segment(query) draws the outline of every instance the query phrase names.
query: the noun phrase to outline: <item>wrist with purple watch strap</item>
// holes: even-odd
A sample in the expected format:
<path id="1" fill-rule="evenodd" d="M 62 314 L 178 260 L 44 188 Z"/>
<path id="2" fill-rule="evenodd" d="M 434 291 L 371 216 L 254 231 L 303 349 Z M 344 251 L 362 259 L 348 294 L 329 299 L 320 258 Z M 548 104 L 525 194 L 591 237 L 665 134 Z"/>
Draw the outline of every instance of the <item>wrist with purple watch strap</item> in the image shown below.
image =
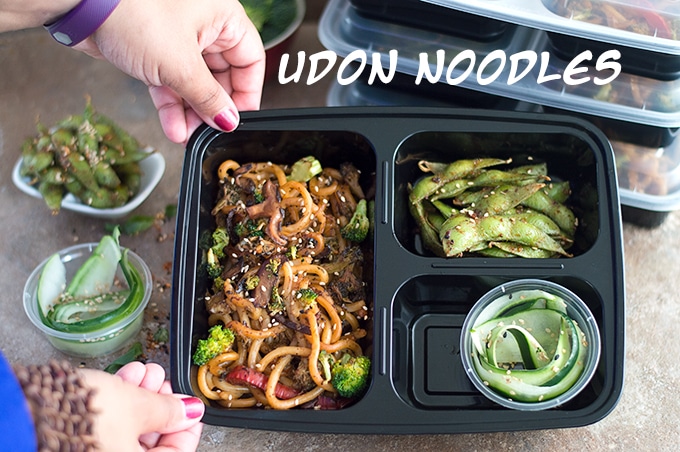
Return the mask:
<path id="1" fill-rule="evenodd" d="M 51 23 L 43 25 L 56 41 L 67 46 L 73 46 L 83 41 L 95 32 L 106 20 L 122 0 L 82 0 L 79 4 L 63 16 Z"/>

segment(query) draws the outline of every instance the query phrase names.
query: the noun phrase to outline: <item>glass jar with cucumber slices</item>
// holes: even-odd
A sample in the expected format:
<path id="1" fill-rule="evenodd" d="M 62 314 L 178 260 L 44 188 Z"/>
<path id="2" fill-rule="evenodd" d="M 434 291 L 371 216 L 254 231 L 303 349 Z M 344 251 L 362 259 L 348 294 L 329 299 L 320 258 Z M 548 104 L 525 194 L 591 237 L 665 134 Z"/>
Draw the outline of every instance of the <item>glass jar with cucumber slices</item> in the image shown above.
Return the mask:
<path id="1" fill-rule="evenodd" d="M 24 308 L 31 322 L 44 333 L 54 347 L 67 354 L 80 357 L 100 357 L 120 349 L 138 334 L 142 326 L 144 310 L 150 298 L 152 290 L 152 276 L 146 264 L 137 254 L 119 245 L 119 234 L 117 230 L 105 236 L 99 242 L 75 245 L 60 251 L 45 259 L 30 275 L 24 289 Z"/>
<path id="2" fill-rule="evenodd" d="M 466 373 L 477 389 L 490 399 L 505 407 L 522 410 L 540 410 L 557 407 L 572 399 L 587 386 L 597 368 L 600 355 L 600 338 L 598 325 L 587 305 L 572 291 L 553 282 L 537 279 L 523 279 L 505 283 L 487 292 L 472 308 L 463 325 L 461 337 L 461 356 Z"/>

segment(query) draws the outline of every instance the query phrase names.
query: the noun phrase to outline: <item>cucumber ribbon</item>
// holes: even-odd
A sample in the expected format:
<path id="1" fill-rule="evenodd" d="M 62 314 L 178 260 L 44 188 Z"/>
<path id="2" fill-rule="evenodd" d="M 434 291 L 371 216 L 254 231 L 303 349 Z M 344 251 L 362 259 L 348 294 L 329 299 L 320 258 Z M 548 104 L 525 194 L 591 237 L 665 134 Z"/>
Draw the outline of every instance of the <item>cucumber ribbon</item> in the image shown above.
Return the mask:
<path id="1" fill-rule="evenodd" d="M 584 360 L 588 344 L 580 328 L 567 314 L 563 302 L 549 294 L 531 291 L 531 296 L 519 296 L 522 302 L 505 310 L 497 316 L 474 327 L 471 332 L 473 346 L 472 357 L 473 367 L 484 383 L 501 395 L 515 401 L 526 402 L 540 402 L 558 397 L 574 385 L 584 371 Z"/>
<path id="2" fill-rule="evenodd" d="M 45 325 L 57 331 L 80 334 L 100 330 L 111 326 L 130 315 L 137 309 L 144 299 L 145 288 L 139 271 L 129 261 L 129 249 L 121 250 L 118 241 L 119 233 L 116 228 L 112 235 L 104 236 L 93 253 L 78 270 L 68 288 L 54 300 L 39 300 L 41 318 Z M 115 291 L 112 289 L 116 269 L 119 265 L 129 288 Z M 50 281 L 55 277 L 44 270 L 40 285 L 51 285 L 65 287 L 65 281 Z M 59 278 L 63 274 L 59 270 Z"/>

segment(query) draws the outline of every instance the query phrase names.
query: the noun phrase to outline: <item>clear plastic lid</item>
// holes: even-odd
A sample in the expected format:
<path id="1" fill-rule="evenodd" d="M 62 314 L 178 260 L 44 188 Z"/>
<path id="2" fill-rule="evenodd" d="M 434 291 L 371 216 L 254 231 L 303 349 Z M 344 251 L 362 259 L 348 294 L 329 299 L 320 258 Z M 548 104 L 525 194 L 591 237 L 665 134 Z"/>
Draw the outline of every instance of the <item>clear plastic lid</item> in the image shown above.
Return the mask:
<path id="1" fill-rule="evenodd" d="M 433 99 L 425 99 L 421 96 L 415 94 L 400 92 L 396 91 L 384 86 L 371 86 L 358 79 L 356 82 L 346 85 L 341 85 L 337 81 L 332 84 L 329 89 L 326 100 L 326 105 L 331 107 L 342 106 L 346 107 L 365 106 L 392 106 L 396 105 L 419 106 L 448 107 L 456 106 L 450 103 Z"/>
<path id="2" fill-rule="evenodd" d="M 368 18 L 357 13 L 356 9 L 348 2 L 340 0 L 329 0 L 318 27 L 319 39 L 326 48 L 344 57 L 357 50 L 362 50 L 367 53 L 370 65 L 372 53 L 381 54 L 381 63 L 384 68 L 390 67 L 389 51 L 398 50 L 397 71 L 403 73 L 417 75 L 418 71 L 420 54 L 424 52 L 432 53 L 430 58 L 434 64 L 436 51 L 443 52 L 443 61 L 449 62 L 461 52 L 468 50 L 482 57 L 495 50 L 511 53 L 527 47 L 532 33 L 527 28 L 511 25 L 498 39 L 491 41 L 481 41 L 462 38 L 409 26 Z M 484 73 L 494 73 L 500 66 L 500 62 L 493 62 L 484 68 Z M 477 58 L 478 63 L 482 58 Z"/>
<path id="3" fill-rule="evenodd" d="M 484 16 L 544 30 L 658 52 L 680 55 L 680 1 L 676 0 L 421 0 L 426 2 Z"/>
<path id="4" fill-rule="evenodd" d="M 560 59 L 553 53 L 545 32 L 537 31 L 536 53 L 548 52 L 550 58 L 547 71 L 548 76 L 561 75 L 562 77 L 542 83 L 538 83 L 540 75 L 538 70 L 533 71 L 532 77 L 525 77 L 524 84 L 527 89 L 524 93 L 519 86 L 514 89 L 507 87 L 514 97 L 529 97 L 538 103 L 577 112 L 662 127 L 676 127 L 680 125 L 680 78 L 672 80 L 663 80 L 623 72 L 607 83 L 599 85 L 594 81 L 598 78 L 606 80 L 612 75 L 612 71 L 595 69 L 598 56 L 594 55 L 591 61 L 582 63 L 583 72 L 574 75 L 569 83 L 565 82 L 564 75 L 573 60 Z M 572 81 L 587 78 L 588 82 L 576 83 Z"/>
<path id="5" fill-rule="evenodd" d="M 611 140 L 612 147 L 614 151 L 621 202 L 626 205 L 652 211 L 671 211 L 680 208 L 680 138 L 676 140 L 668 146 L 653 148 Z"/>
<path id="6" fill-rule="evenodd" d="M 425 93 L 415 90 L 407 91 L 402 88 L 388 85 L 369 85 L 366 80 L 360 79 L 348 85 L 341 85 L 337 81 L 333 82 L 329 88 L 326 99 L 326 105 L 333 107 L 337 106 L 344 107 L 371 106 L 400 106 L 464 108 L 488 108 L 498 110 L 507 110 L 529 112 L 540 112 L 540 106 L 507 98 L 503 98 L 460 88 L 444 86 L 440 95 L 436 96 L 432 92 Z M 457 102 L 453 99 L 464 98 L 463 102 Z M 444 92 L 446 88 L 450 88 L 448 95 Z"/>
<path id="7" fill-rule="evenodd" d="M 570 111 L 661 127 L 680 127 L 680 80 L 663 80 L 622 73 L 604 85 L 595 84 L 595 78 L 612 79 L 612 72 L 606 70 L 592 71 L 601 55 L 593 55 L 592 60 L 580 62 L 577 66 L 586 72 L 573 73 L 569 83 L 564 81 L 564 72 L 574 61 L 561 60 L 551 52 L 546 31 L 525 27 L 513 27 L 498 41 L 484 43 L 462 39 L 405 26 L 387 23 L 358 16 L 349 3 L 339 0 L 330 0 L 319 23 L 319 39 L 325 47 L 343 57 L 358 49 L 381 54 L 381 63 L 384 68 L 389 67 L 389 51 L 393 49 L 398 51 L 396 72 L 417 76 L 422 66 L 429 66 L 429 74 L 437 74 L 438 66 L 437 53 L 443 50 L 446 54 L 438 82 Z M 454 58 L 465 50 L 472 50 L 476 63 L 471 72 L 464 63 L 448 69 Z M 538 58 L 527 72 L 522 59 L 514 69 L 510 58 L 523 51 L 533 52 Z M 573 84 L 572 79 L 589 77 L 585 83 Z M 481 71 L 479 63 L 486 59 L 490 61 Z M 421 62 L 420 54 L 427 54 L 427 61 Z M 421 83 L 431 83 L 424 77 Z M 504 2 L 488 1 L 495 5 Z"/>

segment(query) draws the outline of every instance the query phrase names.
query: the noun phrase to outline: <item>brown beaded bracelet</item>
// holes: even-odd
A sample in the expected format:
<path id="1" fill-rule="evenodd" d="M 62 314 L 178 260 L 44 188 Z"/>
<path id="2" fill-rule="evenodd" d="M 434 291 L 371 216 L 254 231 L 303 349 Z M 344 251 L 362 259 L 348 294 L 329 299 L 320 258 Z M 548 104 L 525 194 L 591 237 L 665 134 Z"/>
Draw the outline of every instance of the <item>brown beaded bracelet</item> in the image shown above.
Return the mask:
<path id="1" fill-rule="evenodd" d="M 14 371 L 27 400 L 34 420 L 39 451 L 93 451 L 97 449 L 97 443 L 93 433 L 93 415 L 88 404 L 94 391 L 85 385 L 76 370 L 66 361 L 51 360 L 48 365 L 14 366 Z"/>

